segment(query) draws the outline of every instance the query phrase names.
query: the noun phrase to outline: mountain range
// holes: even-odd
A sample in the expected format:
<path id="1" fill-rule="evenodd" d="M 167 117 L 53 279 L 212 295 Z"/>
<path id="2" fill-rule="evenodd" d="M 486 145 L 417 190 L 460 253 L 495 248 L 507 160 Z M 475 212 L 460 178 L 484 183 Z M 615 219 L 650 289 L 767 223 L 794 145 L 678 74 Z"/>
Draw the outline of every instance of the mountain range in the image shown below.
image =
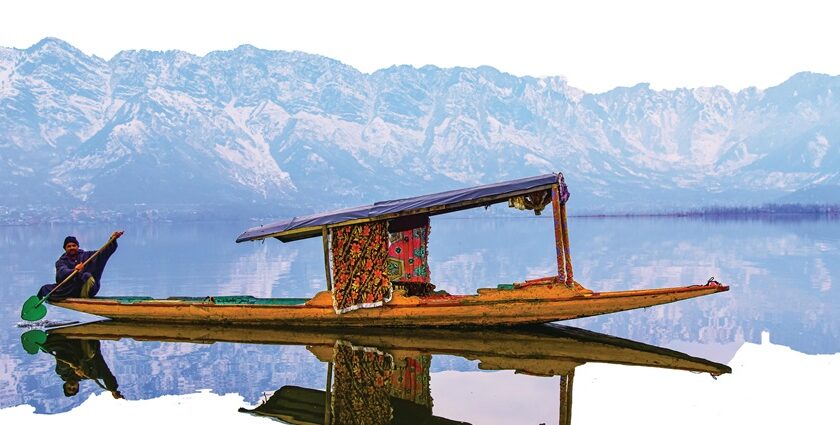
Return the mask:
<path id="1" fill-rule="evenodd" d="M 767 203 L 840 203 L 840 77 L 803 72 L 774 87 L 733 92 L 721 86 L 657 91 L 646 84 L 616 88 L 604 93 L 585 93 L 558 77 L 513 76 L 490 67 L 458 68 L 396 66 L 367 74 L 332 59 L 307 53 L 263 50 L 248 45 L 199 57 L 182 51 L 122 51 L 109 60 L 86 54 L 60 39 L 47 38 L 26 49 L 0 48 L 0 189 L 6 195 L 0 205 L 0 217 L 47 209 L 58 211 L 215 211 L 243 216 L 281 215 L 361 204 L 562 170 L 572 191 L 572 213 L 658 212 L 708 206 L 740 206 Z"/>

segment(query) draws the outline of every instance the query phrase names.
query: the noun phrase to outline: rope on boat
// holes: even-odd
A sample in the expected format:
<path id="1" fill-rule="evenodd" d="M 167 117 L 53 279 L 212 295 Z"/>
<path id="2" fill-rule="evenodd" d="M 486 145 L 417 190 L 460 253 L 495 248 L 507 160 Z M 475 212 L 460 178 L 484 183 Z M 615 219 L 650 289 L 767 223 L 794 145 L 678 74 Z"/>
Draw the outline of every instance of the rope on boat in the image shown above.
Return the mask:
<path id="1" fill-rule="evenodd" d="M 568 232 L 567 215 L 565 202 L 561 203 L 560 194 L 560 189 L 556 184 L 552 189 L 552 206 L 554 218 L 556 252 L 557 262 L 558 282 L 562 282 L 568 287 L 574 287 L 574 282 L 573 269 L 572 265 Z"/>
<path id="2" fill-rule="evenodd" d="M 560 207 L 561 222 L 563 243 L 563 250 L 565 266 L 565 284 L 571 287 L 574 283 L 572 262 L 571 258 L 570 247 L 568 232 L 567 217 L 566 206 L 564 202 Z"/>

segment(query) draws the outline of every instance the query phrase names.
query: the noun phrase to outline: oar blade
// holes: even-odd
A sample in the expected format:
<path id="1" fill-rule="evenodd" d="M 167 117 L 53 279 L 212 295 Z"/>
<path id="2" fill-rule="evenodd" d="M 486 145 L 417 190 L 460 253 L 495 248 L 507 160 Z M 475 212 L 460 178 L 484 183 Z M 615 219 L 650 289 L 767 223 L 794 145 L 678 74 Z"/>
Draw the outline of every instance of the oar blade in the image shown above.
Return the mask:
<path id="1" fill-rule="evenodd" d="M 28 321 L 36 321 L 41 319 L 46 316 L 47 311 L 46 306 L 42 303 L 40 298 L 36 296 L 30 296 L 24 303 L 21 312 L 21 319 Z"/>
<path id="2" fill-rule="evenodd" d="M 26 332 L 21 335 L 21 343 L 25 351 L 30 354 L 36 354 L 39 350 L 47 340 L 47 334 L 43 331 L 39 329 L 34 329 Z"/>

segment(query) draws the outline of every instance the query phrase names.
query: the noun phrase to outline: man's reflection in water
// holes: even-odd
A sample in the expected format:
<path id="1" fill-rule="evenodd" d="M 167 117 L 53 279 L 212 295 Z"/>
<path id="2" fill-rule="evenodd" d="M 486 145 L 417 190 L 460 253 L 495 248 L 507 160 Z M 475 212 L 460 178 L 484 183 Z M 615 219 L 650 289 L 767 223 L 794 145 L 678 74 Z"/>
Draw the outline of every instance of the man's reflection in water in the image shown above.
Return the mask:
<path id="1" fill-rule="evenodd" d="M 117 380 L 110 370 L 100 351 L 100 342 L 96 340 L 69 339 L 61 335 L 49 334 L 43 346 L 44 350 L 52 354 L 56 360 L 56 373 L 64 380 L 63 388 L 65 396 L 70 397 L 78 394 L 81 380 L 90 379 L 100 387 L 110 392 L 115 399 L 125 398 L 118 390 Z"/>

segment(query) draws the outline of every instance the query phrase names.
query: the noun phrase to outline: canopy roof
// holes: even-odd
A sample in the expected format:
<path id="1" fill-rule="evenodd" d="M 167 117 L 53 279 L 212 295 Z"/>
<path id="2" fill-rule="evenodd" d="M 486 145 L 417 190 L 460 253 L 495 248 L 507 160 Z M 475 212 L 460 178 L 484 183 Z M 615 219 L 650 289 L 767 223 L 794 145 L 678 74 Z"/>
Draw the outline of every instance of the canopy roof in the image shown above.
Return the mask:
<path id="1" fill-rule="evenodd" d="M 323 226 L 333 227 L 363 222 L 392 219 L 399 217 L 421 214 L 434 215 L 483 206 L 506 201 L 512 197 L 549 189 L 552 185 L 559 184 L 561 193 L 561 203 L 569 197 L 561 172 L 543 175 L 474 187 L 396 200 L 377 202 L 371 205 L 361 206 L 297 217 L 248 229 L 237 238 L 236 242 L 250 241 L 273 237 L 285 242 L 313 237 L 321 235 Z"/>

